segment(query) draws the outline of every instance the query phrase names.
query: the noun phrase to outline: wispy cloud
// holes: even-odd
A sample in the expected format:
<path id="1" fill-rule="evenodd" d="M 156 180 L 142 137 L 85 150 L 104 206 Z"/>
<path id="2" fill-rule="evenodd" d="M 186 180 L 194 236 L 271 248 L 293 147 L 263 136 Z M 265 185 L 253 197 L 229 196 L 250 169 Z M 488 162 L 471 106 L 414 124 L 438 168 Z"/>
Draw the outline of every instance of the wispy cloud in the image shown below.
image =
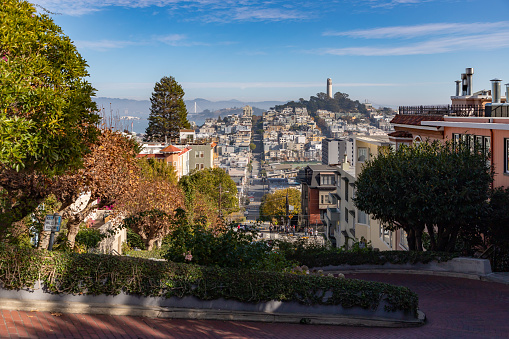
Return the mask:
<path id="1" fill-rule="evenodd" d="M 479 34 L 485 32 L 492 32 L 496 30 L 509 28 L 509 21 L 501 21 L 503 22 L 481 23 L 483 22 L 471 23 L 438 23 L 409 26 L 395 26 L 360 30 L 340 31 L 328 31 L 323 33 L 323 36 L 342 36 L 356 38 L 377 39 L 400 38 L 412 38 L 435 35 L 458 35 Z"/>
<path id="2" fill-rule="evenodd" d="M 132 46 L 149 45 L 162 44 L 174 47 L 210 46 L 222 46 L 235 44 L 236 42 L 229 41 L 209 42 L 194 41 L 188 38 L 188 36 L 184 34 L 170 34 L 166 35 L 156 35 L 146 40 L 134 40 L 130 41 L 120 40 L 110 40 L 88 41 L 79 40 L 74 42 L 79 49 L 88 49 L 102 52 L 114 49 L 118 49 Z"/>
<path id="3" fill-rule="evenodd" d="M 154 7 L 167 8 L 172 12 L 178 10 L 193 10 L 194 17 L 198 20 L 208 22 L 265 21 L 300 20 L 310 18 L 312 15 L 307 7 L 304 11 L 303 7 L 310 6 L 304 1 L 295 1 L 290 3 L 284 0 L 193 0 L 31 0 L 35 3 L 51 11 L 62 13 L 68 15 L 78 16 L 100 11 L 108 7 L 141 8 Z"/>
<path id="4" fill-rule="evenodd" d="M 426 2 L 435 1 L 433 0 L 366 0 L 366 1 L 371 7 L 376 8 L 392 8 L 401 5 L 414 5 Z"/>
<path id="5" fill-rule="evenodd" d="M 75 41 L 76 46 L 81 49 L 89 49 L 99 51 L 107 51 L 107 50 L 123 48 L 128 46 L 144 44 L 141 42 L 113 40 L 88 41 L 83 41 L 77 40 L 79 41 Z"/>
<path id="6" fill-rule="evenodd" d="M 297 20 L 308 19 L 310 15 L 297 10 L 277 8 L 258 8 L 250 6 L 244 6 L 246 7 L 233 8 L 222 11 L 215 11 L 204 17 L 204 21 L 209 22 L 220 22 L 224 23 L 229 22 L 252 21 L 274 21 Z"/>
<path id="7" fill-rule="evenodd" d="M 423 55 L 443 53 L 465 50 L 479 49 L 490 50 L 509 47 L 509 31 L 496 32 L 498 33 L 451 37 L 435 39 L 403 46 L 385 47 L 387 46 L 379 47 L 374 46 L 360 47 L 332 48 L 328 48 L 311 51 L 313 53 L 335 55 L 381 56 Z"/>

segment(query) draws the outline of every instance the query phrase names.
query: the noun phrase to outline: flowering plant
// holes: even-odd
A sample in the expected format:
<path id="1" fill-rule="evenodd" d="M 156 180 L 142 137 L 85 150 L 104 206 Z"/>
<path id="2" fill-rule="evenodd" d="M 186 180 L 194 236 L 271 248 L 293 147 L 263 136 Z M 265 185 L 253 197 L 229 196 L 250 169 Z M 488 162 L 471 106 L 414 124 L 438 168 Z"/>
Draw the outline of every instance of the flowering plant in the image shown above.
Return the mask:
<path id="1" fill-rule="evenodd" d="M 191 261 L 193 257 L 190 251 L 186 252 L 188 253 L 183 253 L 183 255 L 186 261 Z"/>

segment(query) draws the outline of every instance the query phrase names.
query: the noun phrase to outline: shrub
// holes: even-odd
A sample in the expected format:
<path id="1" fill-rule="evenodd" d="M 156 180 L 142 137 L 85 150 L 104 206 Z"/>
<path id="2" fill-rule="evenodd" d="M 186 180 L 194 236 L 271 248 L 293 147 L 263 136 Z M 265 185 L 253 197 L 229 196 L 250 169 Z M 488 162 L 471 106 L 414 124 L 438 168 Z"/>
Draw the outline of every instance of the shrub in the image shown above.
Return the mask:
<path id="1" fill-rule="evenodd" d="M 286 259 L 296 261 L 301 265 L 305 265 L 309 267 L 320 267 L 346 265 L 360 265 L 364 264 L 381 265 L 388 263 L 396 264 L 415 263 L 427 263 L 433 261 L 448 261 L 455 257 L 459 257 L 457 253 L 436 252 L 400 251 L 376 251 L 367 247 L 365 248 L 355 247 L 351 250 L 347 250 L 314 244 L 307 244 L 305 241 L 301 240 L 292 243 L 288 242 L 278 242 L 277 246 L 283 252 Z"/>
<path id="2" fill-rule="evenodd" d="M 88 250 L 96 247 L 107 235 L 102 234 L 100 230 L 92 228 L 81 228 L 77 234 L 75 240 L 76 244 L 84 247 Z"/>
<path id="3" fill-rule="evenodd" d="M 255 231 L 251 231 L 237 230 L 236 226 L 232 224 L 226 231 L 219 232 L 209 229 L 201 223 L 191 224 L 184 222 L 171 233 L 163 242 L 164 257 L 169 260 L 175 262 L 189 262 L 200 265 L 239 268 L 251 268 L 261 270 L 273 270 L 280 271 L 293 265 L 293 262 L 287 260 L 283 254 L 278 252 L 274 252 L 273 245 L 266 241 L 255 241 L 257 235 Z M 190 255 L 193 256 L 191 260 L 185 258 Z"/>

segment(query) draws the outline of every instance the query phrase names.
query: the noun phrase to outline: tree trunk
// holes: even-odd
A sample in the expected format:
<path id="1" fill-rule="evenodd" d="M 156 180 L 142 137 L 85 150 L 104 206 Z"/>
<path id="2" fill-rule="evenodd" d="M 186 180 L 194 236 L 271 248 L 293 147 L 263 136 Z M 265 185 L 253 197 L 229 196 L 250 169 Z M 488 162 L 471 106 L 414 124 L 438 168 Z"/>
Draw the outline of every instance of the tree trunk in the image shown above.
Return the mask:
<path id="1" fill-rule="evenodd" d="M 50 233 L 52 232 L 45 231 L 41 231 L 39 235 L 38 247 L 36 247 L 40 250 L 43 249 L 47 249 L 49 245 Z"/>
<path id="2" fill-rule="evenodd" d="M 75 239 L 79 231 L 79 220 L 78 222 L 74 222 L 70 220 L 69 220 L 67 224 L 68 231 L 67 232 L 67 239 L 68 245 L 70 248 L 74 248 L 75 244 Z"/>
<path id="3" fill-rule="evenodd" d="M 411 251 L 415 251 L 416 249 L 416 244 L 415 231 L 411 228 L 407 228 L 407 230 L 405 230 L 407 233 L 407 240 L 410 252 Z"/>
<path id="4" fill-rule="evenodd" d="M 455 227 L 451 233 L 448 244 L 447 245 L 445 249 L 448 252 L 454 252 L 456 243 L 456 241 L 459 231 L 459 227 Z"/>
<path id="5" fill-rule="evenodd" d="M 147 251 L 151 251 L 153 249 L 155 241 L 157 240 L 155 239 L 146 239 L 145 243 Z"/>
<path id="6" fill-rule="evenodd" d="M 430 246 L 432 251 L 436 251 L 437 249 L 437 245 L 435 237 L 434 229 L 433 225 L 429 224 L 426 225 L 426 226 L 428 233 L 430 237 Z"/>
<path id="7" fill-rule="evenodd" d="M 420 228 L 415 230 L 416 247 L 416 251 L 423 251 L 422 241 L 422 237 L 423 229 Z"/>

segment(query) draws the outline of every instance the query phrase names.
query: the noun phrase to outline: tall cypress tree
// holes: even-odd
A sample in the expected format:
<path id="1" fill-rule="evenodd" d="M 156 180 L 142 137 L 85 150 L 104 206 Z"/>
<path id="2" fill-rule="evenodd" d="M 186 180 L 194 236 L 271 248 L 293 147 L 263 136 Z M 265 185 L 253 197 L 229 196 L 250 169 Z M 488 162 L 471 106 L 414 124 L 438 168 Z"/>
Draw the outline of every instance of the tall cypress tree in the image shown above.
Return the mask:
<path id="1" fill-rule="evenodd" d="M 185 92 L 172 76 L 168 77 L 164 76 L 160 81 L 155 84 L 154 91 L 150 100 L 151 106 L 149 118 L 149 124 L 146 130 L 145 140 L 163 142 L 178 138 L 180 128 L 191 128 L 187 118 L 187 110 L 183 99 Z"/>

